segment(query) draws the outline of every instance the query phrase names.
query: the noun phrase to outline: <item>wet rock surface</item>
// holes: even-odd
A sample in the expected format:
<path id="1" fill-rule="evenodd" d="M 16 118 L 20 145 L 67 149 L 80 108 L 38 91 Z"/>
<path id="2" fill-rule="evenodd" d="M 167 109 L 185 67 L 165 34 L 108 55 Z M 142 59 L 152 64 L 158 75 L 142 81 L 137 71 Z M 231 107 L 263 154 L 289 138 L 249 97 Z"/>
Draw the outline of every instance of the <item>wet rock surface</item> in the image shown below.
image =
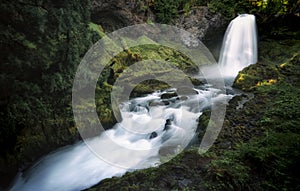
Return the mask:
<path id="1" fill-rule="evenodd" d="M 181 28 L 191 33 L 193 36 L 182 36 L 183 40 L 187 46 L 197 46 L 199 40 L 203 42 L 211 51 L 217 59 L 218 54 L 221 47 L 223 35 L 225 31 L 227 22 L 220 14 L 211 12 L 208 7 L 202 6 L 200 7 L 194 7 L 187 13 L 183 13 L 179 14 L 179 18 L 173 19 L 170 25 L 174 25 L 179 28 Z M 145 23 L 150 20 L 155 23 L 155 16 L 148 4 L 143 1 L 138 1 L 132 0 L 128 1 L 122 0 L 93 0 L 91 6 L 92 15 L 91 16 L 92 22 L 96 23 L 101 25 L 105 32 L 111 32 L 118 29 L 136 24 Z"/>
<path id="2" fill-rule="evenodd" d="M 283 185 L 286 176 L 266 176 L 268 174 L 278 170 L 277 162 L 291 161 L 296 160 L 288 158 L 298 156 L 297 154 L 287 157 L 294 149 L 294 143 L 291 144 L 287 142 L 290 136 L 284 137 L 282 131 L 289 132 L 293 132 L 292 137 L 296 137 L 299 132 L 298 122 L 299 123 L 298 109 L 299 101 L 297 94 L 299 86 L 299 71 L 300 53 L 298 49 L 296 54 L 285 55 L 285 62 L 281 64 L 275 61 L 271 63 L 266 63 L 264 57 L 260 58 L 262 63 L 252 65 L 242 71 L 237 78 L 234 85 L 242 89 L 247 90 L 247 92 L 241 92 L 230 101 L 226 111 L 225 119 L 222 130 L 217 140 L 214 145 L 208 153 L 203 155 L 199 154 L 197 148 L 185 151 L 167 163 L 155 168 L 151 168 L 126 174 L 122 177 L 116 177 L 109 179 L 103 181 L 89 190 L 120 190 L 121 188 L 125 190 L 149 190 L 150 187 L 154 190 L 266 190 L 274 190 L 264 183 L 268 181 L 275 185 Z M 210 111 L 208 110 L 203 112 L 199 119 L 198 132 L 200 140 L 210 119 Z M 299 180 L 293 176 L 294 171 L 286 171 L 292 179 L 292 184 L 294 184 Z M 276 131 L 281 132 L 268 138 L 269 134 L 265 135 L 266 131 L 272 132 Z M 277 148 L 271 144 L 280 144 L 275 156 L 272 149 Z M 298 48 L 297 44 L 293 44 L 291 49 L 284 49 L 294 52 L 293 48 Z M 275 82 L 268 78 L 275 76 L 279 80 Z M 279 139 L 272 143 L 272 138 L 279 135 Z M 256 75 L 255 81 L 247 78 Z M 238 80 L 243 74 L 245 78 Z M 283 146 L 286 150 L 279 149 Z M 283 157 L 282 161 L 277 158 Z"/>
<path id="3" fill-rule="evenodd" d="M 211 34 L 211 33 L 224 28 L 226 24 L 226 22 L 223 17 L 219 14 L 213 13 L 206 7 L 202 6 L 204 7 L 196 7 L 191 9 L 188 14 L 183 14 L 177 19 L 175 21 L 177 27 L 182 28 L 195 35 L 198 39 L 202 41 L 203 40 L 208 39 Z"/>
<path id="4" fill-rule="evenodd" d="M 143 11 L 142 7 L 146 6 L 144 2 L 142 1 L 128 0 L 130 1 L 124 0 L 93 0 L 91 4 L 92 10 L 91 8 L 92 13 L 91 16 L 92 22 L 94 22 L 101 25 L 106 32 L 111 32 L 120 28 L 132 25 L 146 22 L 149 17 L 153 15 L 149 9 Z"/>
<path id="5" fill-rule="evenodd" d="M 216 13 L 212 13 L 208 8 L 209 7 L 196 7 L 191 9 L 188 14 L 183 14 L 174 22 L 177 27 L 182 28 L 187 31 L 191 33 L 195 38 L 199 40 L 205 44 L 216 59 L 218 61 L 219 54 L 221 47 L 223 39 L 224 34 L 226 29 L 227 22 L 220 14 Z M 189 44 L 193 45 L 191 36 Z"/>

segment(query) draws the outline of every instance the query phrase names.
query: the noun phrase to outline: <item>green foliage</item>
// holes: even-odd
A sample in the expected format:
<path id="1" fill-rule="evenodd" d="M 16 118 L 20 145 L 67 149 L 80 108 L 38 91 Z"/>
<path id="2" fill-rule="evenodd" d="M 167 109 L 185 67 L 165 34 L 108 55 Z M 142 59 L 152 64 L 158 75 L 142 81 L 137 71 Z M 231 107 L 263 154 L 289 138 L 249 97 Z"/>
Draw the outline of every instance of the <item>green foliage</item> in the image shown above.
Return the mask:
<path id="1" fill-rule="evenodd" d="M 226 0 L 222 1 L 218 0 L 212 0 L 207 4 L 212 11 L 219 12 L 227 19 L 230 20 L 238 14 L 247 13 L 254 14 L 258 16 L 258 23 L 266 23 L 275 18 L 275 16 L 291 14 L 296 12 L 297 7 L 299 7 L 300 2 L 296 0 L 247 0 L 243 1 L 233 0 Z"/>
<path id="2" fill-rule="evenodd" d="M 234 150 L 225 151 L 222 155 L 217 157 L 211 162 L 209 171 L 205 180 L 206 187 L 210 190 L 299 190 L 300 185 L 296 184 L 299 182 L 299 163 L 300 153 L 298 148 L 299 146 L 300 135 L 293 133 L 277 133 L 273 131 L 272 132 L 268 132 L 262 137 L 256 138 L 247 143 L 238 144 Z"/>
<path id="3" fill-rule="evenodd" d="M 168 23 L 173 19 L 178 17 L 178 11 L 179 7 L 182 2 L 182 0 L 170 0 L 172 1 L 166 0 L 156 0 L 154 3 L 153 8 L 157 17 L 157 22 L 162 23 Z"/>
<path id="4" fill-rule="evenodd" d="M 91 22 L 90 24 L 89 22 L 89 29 L 91 30 L 92 34 L 92 39 L 93 43 L 95 43 L 104 36 L 105 36 L 105 34 L 102 27 L 101 26 Z"/>
<path id="5" fill-rule="evenodd" d="M 299 120 L 300 112 L 299 108 L 300 102 L 299 96 L 300 92 L 299 68 L 300 64 L 299 44 L 297 40 L 281 40 L 279 41 L 268 41 L 260 43 L 261 54 L 259 63 L 250 66 L 241 72 L 246 80 L 243 86 L 245 90 L 253 92 L 253 97 L 237 97 L 232 99 L 227 109 L 224 126 L 214 147 L 208 152 L 203 155 L 198 154 L 198 149 L 187 150 L 170 161 L 157 168 L 152 168 L 128 173 L 120 178 L 114 178 L 105 180 L 90 190 L 117 190 L 121 189 L 134 190 L 215 190 L 293 190 L 300 190 L 299 168 L 300 154 L 299 147 L 300 137 Z M 209 120 L 209 111 L 206 111 L 199 120 L 200 131 L 206 126 Z M 241 109 L 236 109 L 236 104 L 244 98 L 248 99 Z M 219 145 L 230 141 L 230 146 L 223 149 Z M 182 185 L 182 180 L 188 182 L 187 185 Z M 200 139 L 203 132 L 199 131 Z M 250 132 L 250 136 L 243 135 Z"/>
<path id="6" fill-rule="evenodd" d="M 245 177 L 241 180 L 245 180 L 248 186 L 255 190 L 299 190 L 299 165 L 300 153 L 298 147 L 300 135 L 299 123 L 300 119 L 300 113 L 299 106 L 300 102 L 299 95 L 300 76 L 299 71 L 300 56 L 299 55 L 299 43 L 294 43 L 281 41 L 280 43 L 272 41 L 273 47 L 262 51 L 271 52 L 272 50 L 273 54 L 263 55 L 259 58 L 265 62 L 253 65 L 243 70 L 240 74 L 238 78 L 248 78 L 248 83 L 242 82 L 246 84 L 240 87 L 252 88 L 246 90 L 254 92 L 256 99 L 264 103 L 264 111 L 258 110 L 261 114 L 255 127 L 264 129 L 264 134 L 260 137 L 256 137 L 247 142 L 237 144 L 233 150 L 227 151 L 213 162 L 219 168 L 224 167 L 223 160 L 229 163 L 232 161 L 238 161 L 237 165 L 233 164 L 230 168 L 225 166 L 225 170 L 230 174 L 232 169 L 238 170 L 236 173 L 243 174 L 243 169 L 239 169 L 240 163 L 251 170 L 247 174 L 252 174 L 256 176 L 252 177 Z M 229 181 L 227 176 L 219 180 L 222 185 L 227 184 Z M 248 75 L 257 76 L 257 80 L 253 82 Z M 241 174 L 236 180 L 240 181 Z M 246 190 L 249 188 L 244 188 L 241 190 Z M 239 83 L 237 79 L 235 83 Z"/>
<path id="7" fill-rule="evenodd" d="M 299 83 L 297 77 L 299 75 L 299 67 L 297 63 L 299 62 L 299 53 L 300 45 L 299 40 L 292 40 L 288 39 L 286 40 L 272 41 L 268 40 L 260 42 L 259 53 L 259 60 L 257 64 L 249 66 L 239 73 L 235 80 L 234 86 L 240 89 L 247 91 L 253 91 L 257 89 L 262 91 L 266 91 L 265 94 L 273 94 L 272 92 L 278 92 L 278 86 L 270 86 L 279 82 L 286 82 Z M 282 92 L 290 86 L 286 84 L 279 87 L 279 91 Z M 261 88 L 259 87 L 264 86 Z"/>
<path id="8" fill-rule="evenodd" d="M 249 171 L 250 173 L 250 168 L 244 164 L 241 160 L 234 156 L 235 153 L 232 153 L 228 152 L 223 156 L 211 161 L 210 168 L 210 170 L 208 176 L 210 178 L 205 178 L 208 179 L 212 179 L 207 181 L 211 184 L 207 184 L 208 188 L 215 187 L 217 187 L 219 191 L 220 190 L 243 190 L 243 188 L 245 188 L 247 183 L 249 183 L 249 177 L 250 179 Z"/>
<path id="9" fill-rule="evenodd" d="M 237 16 L 239 14 L 247 13 L 252 14 L 258 14 L 259 10 L 260 12 L 259 6 L 255 3 L 253 3 L 254 1 L 248 0 L 243 1 L 235 0 L 226 0 L 222 1 L 218 0 L 211 0 L 210 2 L 209 0 L 208 7 L 209 7 L 211 11 L 221 13 L 224 17 L 226 19 L 229 21 L 230 20 Z M 256 2 L 260 2 L 258 1 L 256 1 Z"/>
<path id="10" fill-rule="evenodd" d="M 0 94 L 0 121 L 2 125 L 0 131 L 1 138 L 0 145 L 6 145 L 6 148 L 1 150 L 1 155 L 5 155 L 6 152 L 13 152 L 14 147 L 17 154 L 21 159 L 24 155 L 36 157 L 34 153 L 43 152 L 53 146 L 66 144 L 78 138 L 69 131 L 73 124 L 71 106 L 71 93 L 73 78 L 76 68 L 85 52 L 91 44 L 89 26 L 89 2 L 76 0 L 56 1 L 7 1 L 1 1 L 0 13 L 1 17 L 0 33 L 1 45 L 0 83 L 2 90 Z M 44 148 L 42 146 L 38 146 L 37 142 L 48 146 Z M 38 149 L 33 152 L 30 147 Z"/>
<path id="11" fill-rule="evenodd" d="M 89 22 L 89 2 L 76 0 L 56 1 L 14 1 L 2 0 L 0 11 L 0 38 L 1 42 L 0 85 L 2 89 L 0 96 L 0 144 L 5 145 L 5 149 L 1 150 L 1 156 L 5 156 L 11 163 L 34 161 L 38 156 L 60 145 L 65 145 L 77 139 L 77 132 L 72 118 L 71 103 L 71 90 L 73 77 L 77 66 L 88 47 L 104 35 L 100 26 Z M 124 179 L 113 178 L 112 183 L 106 179 L 101 184 L 108 190 L 115 190 L 119 188 L 126 190 L 232 190 L 299 190 L 299 138 L 299 102 L 299 64 L 300 56 L 294 52 L 299 51 L 299 41 L 295 40 L 272 41 L 260 43 L 260 57 L 259 64 L 251 66 L 241 72 L 237 80 L 241 78 L 240 88 L 254 93 L 256 101 L 251 103 L 263 102 L 264 112 L 261 107 L 252 107 L 245 105 L 244 114 L 239 113 L 228 117 L 236 125 L 229 128 L 238 134 L 246 128 L 240 120 L 245 120 L 244 115 L 260 112 L 262 116 L 254 118 L 257 122 L 248 121 L 252 129 L 264 129 L 265 133 L 262 136 L 243 143 L 232 141 L 233 149 L 222 153 L 212 151 L 201 157 L 195 150 L 185 152 L 162 166 L 126 174 Z M 151 6 L 157 17 L 157 22 L 168 23 L 182 12 L 186 14 L 195 6 L 208 4 L 212 11 L 221 12 L 228 20 L 240 13 L 254 13 L 259 16 L 260 22 L 267 22 L 275 16 L 296 12 L 299 1 L 291 0 L 250 1 L 220 0 L 155 0 Z M 116 79 L 128 66 L 138 61 L 154 58 L 170 61 L 185 72 L 196 72 L 195 68 L 187 58 L 175 51 L 165 47 L 149 46 L 131 48 L 116 56 L 104 70 L 98 81 L 96 92 L 97 111 L 102 121 L 108 124 L 114 123 L 109 94 Z M 148 81 L 137 86 L 135 96 L 152 91 L 156 88 L 162 89 L 168 86 L 157 81 Z M 284 27 L 271 33 L 295 35 Z M 200 119 L 201 124 L 205 127 L 209 120 L 209 112 Z M 146 42 L 152 40 L 142 36 L 141 41 Z M 139 72 L 135 76 L 142 76 L 146 73 Z M 5 163 L 1 157 L 0 164 Z"/>
<path id="12" fill-rule="evenodd" d="M 275 92 L 274 99 L 270 105 L 270 109 L 266 113 L 261 121 L 261 125 L 266 127 L 270 127 L 278 132 L 291 132 L 296 133 L 300 132 L 300 108 L 299 110 L 300 100 L 299 96 L 300 94 L 300 90 L 288 84 L 284 83 L 283 84 L 279 84 L 272 88 L 268 87 L 264 88 L 266 90 L 259 90 L 265 92 L 263 93 L 268 93 Z"/>
<path id="13" fill-rule="evenodd" d="M 282 15 L 286 14 L 291 13 L 296 6 L 299 5 L 299 1 L 298 3 L 297 0 L 269 0 L 265 1 L 262 0 L 258 1 L 254 4 L 260 14 L 262 14 L 266 16 L 265 19 L 268 19 L 268 17 L 276 15 Z"/>
<path id="14" fill-rule="evenodd" d="M 225 18 L 229 20 L 235 17 L 235 1 L 233 0 L 227 0 L 223 1 L 217 0 L 211 0 L 208 4 L 208 6 L 212 12 L 220 12 Z"/>
<path id="15" fill-rule="evenodd" d="M 300 185 L 294 184 L 300 181 L 298 173 L 300 153 L 298 147 L 299 147 L 300 135 L 293 133 L 280 133 L 270 132 L 265 135 L 265 137 L 257 140 L 254 140 L 248 144 L 243 144 L 238 147 L 240 160 L 242 160 L 250 166 L 252 170 L 258 173 L 258 176 L 261 176 L 261 182 L 260 182 L 262 190 L 299 190 Z"/>
<path id="16" fill-rule="evenodd" d="M 300 105 L 299 92 L 299 80 L 298 69 L 299 65 L 298 56 L 294 56 L 288 63 L 281 67 L 293 68 L 294 70 L 287 74 L 285 70 L 279 70 L 280 80 L 273 84 L 269 84 L 261 86 L 253 90 L 257 96 L 257 93 L 263 97 L 257 98 L 265 104 L 265 111 L 258 110 L 263 114 L 254 128 L 260 128 L 266 131 L 261 137 L 255 137 L 248 142 L 241 143 L 237 143 L 234 149 L 226 151 L 212 161 L 209 176 L 206 185 L 209 188 L 218 188 L 218 190 L 245 190 L 299 190 L 299 162 L 300 156 L 299 147 L 300 132 L 299 125 L 300 117 L 299 103 Z M 293 78 L 293 82 L 286 83 L 286 79 L 293 75 L 297 75 L 297 78 Z M 281 76 L 283 71 L 288 75 Z M 261 77 L 265 77 L 263 74 Z"/>
<path id="17" fill-rule="evenodd" d="M 177 18 L 181 12 L 182 12 L 187 15 L 190 11 L 190 9 L 194 6 L 205 6 L 209 0 L 154 0 L 153 4 L 151 7 L 153 10 L 156 16 L 156 20 L 157 22 L 167 24 L 171 22 L 172 20 Z"/>
<path id="18" fill-rule="evenodd" d="M 155 45 L 153 40 L 145 36 L 142 36 L 137 40 L 146 44 L 146 45 L 137 46 L 123 51 L 116 55 L 104 69 L 98 79 L 96 90 L 96 109 L 101 122 L 105 124 L 105 128 L 111 127 L 116 121 L 112 112 L 111 98 L 110 95 L 113 86 L 118 77 L 122 75 L 122 78 L 126 80 L 125 86 L 117 90 L 120 92 L 120 100 L 122 97 L 124 90 L 133 89 L 130 96 L 135 97 L 150 93 L 156 90 L 162 90 L 171 87 L 167 84 L 157 80 L 147 80 L 140 83 L 136 86 L 134 79 L 142 78 L 146 75 L 152 75 L 154 79 L 158 74 L 162 78 L 169 78 L 164 74 L 169 72 L 170 68 L 166 68 L 162 63 L 154 63 L 154 61 L 150 61 L 143 70 L 139 71 L 129 72 L 133 69 L 127 68 L 137 62 L 143 60 L 161 60 L 162 62 L 167 60 L 173 64 L 176 67 L 187 73 L 194 73 L 198 71 L 198 67 L 189 59 L 184 55 L 173 49 L 159 45 Z M 181 76 L 177 76 L 172 79 L 168 79 L 169 81 L 173 80 L 182 81 L 183 77 Z M 122 39 L 124 45 L 129 45 L 132 40 L 128 39 Z M 127 70 L 127 76 L 122 72 Z M 147 44 L 148 42 L 152 44 Z"/>

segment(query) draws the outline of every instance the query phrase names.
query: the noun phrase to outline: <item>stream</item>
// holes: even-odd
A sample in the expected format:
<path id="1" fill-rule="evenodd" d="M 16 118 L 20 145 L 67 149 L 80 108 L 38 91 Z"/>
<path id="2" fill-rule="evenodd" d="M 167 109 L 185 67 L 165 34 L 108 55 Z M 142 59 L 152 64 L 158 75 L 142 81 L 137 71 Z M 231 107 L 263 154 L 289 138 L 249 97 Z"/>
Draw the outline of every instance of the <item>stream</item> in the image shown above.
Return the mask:
<path id="1" fill-rule="evenodd" d="M 226 103 L 235 95 L 228 95 L 208 84 L 192 88 L 194 93 L 181 96 L 176 96 L 176 89 L 170 89 L 162 91 L 158 91 L 143 97 L 134 98 L 127 102 L 121 103 L 120 108 L 122 121 L 114 125 L 112 129 L 106 131 L 99 136 L 87 139 L 88 145 L 99 145 L 102 152 L 110 156 L 109 160 L 103 159 L 92 151 L 85 142 L 79 142 L 73 145 L 64 147 L 57 150 L 42 158 L 28 170 L 18 174 L 13 185 L 10 190 L 15 191 L 52 191 L 56 190 L 65 191 L 77 191 L 91 187 L 106 178 L 117 176 L 121 176 L 129 171 L 157 166 L 168 156 L 180 153 L 185 147 L 198 141 L 196 132 L 198 124 L 198 119 L 204 110 L 219 102 Z M 239 16 L 231 22 L 225 35 L 219 63 L 225 77 L 229 77 L 232 81 L 240 70 L 249 65 L 257 62 L 257 52 L 255 20 L 253 15 L 244 14 Z M 118 165 L 125 162 L 126 168 Z M 127 148 L 126 152 L 119 148 L 121 147 Z M 113 140 L 114 144 L 106 144 Z"/>

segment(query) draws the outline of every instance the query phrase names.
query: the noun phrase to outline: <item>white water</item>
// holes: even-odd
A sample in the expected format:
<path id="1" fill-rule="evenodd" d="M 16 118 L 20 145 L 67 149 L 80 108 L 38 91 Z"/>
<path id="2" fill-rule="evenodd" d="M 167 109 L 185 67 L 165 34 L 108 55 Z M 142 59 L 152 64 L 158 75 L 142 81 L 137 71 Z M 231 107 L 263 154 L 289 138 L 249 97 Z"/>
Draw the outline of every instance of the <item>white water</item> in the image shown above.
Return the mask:
<path id="1" fill-rule="evenodd" d="M 201 114 L 201 110 L 208 107 L 213 103 L 230 99 L 230 95 L 218 94 L 218 90 L 209 87 L 205 87 L 201 90 L 196 90 L 198 94 L 187 96 L 187 99 L 171 98 L 163 101 L 160 97 L 164 92 L 156 92 L 146 97 L 138 98 L 134 99 L 127 103 L 123 103 L 120 108 L 123 119 L 121 123 L 116 124 L 111 130 L 106 131 L 106 136 L 101 136 L 90 139 L 89 144 L 95 144 L 99 145 L 102 153 L 109 153 L 110 159 L 108 163 L 99 158 L 82 142 L 61 149 L 43 158 L 30 169 L 28 171 L 19 174 L 14 185 L 11 189 L 13 191 L 52 191 L 56 190 L 65 191 L 76 191 L 88 188 L 102 180 L 114 176 L 120 176 L 129 170 L 150 167 L 159 164 L 161 157 L 170 154 L 174 154 L 179 152 L 190 143 L 197 127 L 197 119 Z M 130 169 L 126 169 L 118 167 L 118 162 L 126 160 L 126 166 L 130 166 Z M 123 152 L 117 145 L 121 145 L 127 148 L 127 152 Z M 118 144 L 106 144 L 112 140 Z M 136 150 L 144 150 L 137 154 Z M 195 106 L 199 105 L 198 110 Z M 130 149 L 130 154 L 127 153 Z"/>
<path id="2" fill-rule="evenodd" d="M 199 93 L 195 95 L 188 95 L 187 99 L 171 98 L 167 100 L 163 100 L 159 97 L 165 92 L 157 92 L 142 98 L 137 98 L 121 105 L 122 122 L 115 125 L 112 129 L 105 132 L 106 136 L 102 135 L 88 140 L 88 145 L 98 145 L 101 152 L 108 156 L 110 160 L 106 162 L 96 155 L 82 142 L 61 149 L 44 157 L 26 172 L 19 173 L 14 184 L 11 189 L 13 191 L 78 191 L 92 186 L 102 180 L 114 176 L 121 176 L 126 172 L 135 169 L 145 168 L 160 164 L 161 158 L 179 152 L 190 143 L 197 127 L 197 120 L 200 115 L 202 110 L 209 107 L 214 103 L 227 101 L 233 97 L 229 95 L 220 94 L 218 90 L 209 86 L 205 86 L 201 89 L 194 89 Z M 230 23 L 225 36 L 222 49 L 219 63 L 222 68 L 223 77 L 235 77 L 240 70 L 247 66 L 256 62 L 257 58 L 257 49 L 255 19 L 253 15 L 241 15 Z M 124 163 L 131 168 L 123 168 L 119 167 L 120 161 L 123 165 Z M 123 152 L 120 146 L 127 148 L 127 152 Z M 115 144 L 106 144 L 113 140 Z M 144 152 L 135 152 L 138 150 Z"/>
<path id="3" fill-rule="evenodd" d="M 254 15 L 246 14 L 242 14 L 237 17 L 233 20 L 232 20 L 227 29 L 225 34 L 221 51 L 220 55 L 219 64 L 221 68 L 222 73 L 225 78 L 233 78 L 237 76 L 238 72 L 242 70 L 243 68 L 248 66 L 257 62 L 257 37 L 255 17 Z"/>

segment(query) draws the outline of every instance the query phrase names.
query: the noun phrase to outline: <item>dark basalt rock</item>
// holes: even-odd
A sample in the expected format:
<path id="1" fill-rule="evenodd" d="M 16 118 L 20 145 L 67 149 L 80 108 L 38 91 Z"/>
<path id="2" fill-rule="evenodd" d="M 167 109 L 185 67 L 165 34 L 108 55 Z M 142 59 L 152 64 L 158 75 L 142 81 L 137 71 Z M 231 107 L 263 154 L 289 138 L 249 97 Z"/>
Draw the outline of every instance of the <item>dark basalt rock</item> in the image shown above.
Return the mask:
<path id="1" fill-rule="evenodd" d="M 198 7 L 192 8 L 188 14 L 182 14 L 179 18 L 175 20 L 176 26 L 180 27 L 178 28 L 183 28 L 189 32 L 190 32 L 196 36 L 199 40 L 203 40 L 209 36 L 211 31 L 212 32 L 218 30 L 226 25 L 226 21 L 225 20 L 221 15 L 222 14 L 213 13 L 207 8 L 209 7 L 201 6 L 203 7 Z"/>
<path id="2" fill-rule="evenodd" d="M 183 86 L 177 89 L 178 96 L 179 95 L 195 95 L 199 93 L 191 87 L 185 86 Z"/>
<path id="3" fill-rule="evenodd" d="M 170 129 L 171 121 L 170 119 L 167 119 L 163 130 L 166 131 Z"/>
<path id="4" fill-rule="evenodd" d="M 149 138 L 152 139 L 158 136 L 159 135 L 155 132 L 152 132 Z"/>
<path id="5" fill-rule="evenodd" d="M 173 92 L 167 92 L 169 93 L 165 93 L 161 95 L 161 99 L 169 99 L 175 97 L 177 97 L 177 93 Z"/>
<path id="6" fill-rule="evenodd" d="M 196 7 L 192 8 L 188 14 L 183 14 L 177 19 L 174 22 L 177 27 L 182 28 L 191 33 L 199 40 L 203 42 L 217 60 L 218 58 L 222 43 L 224 33 L 225 33 L 227 22 L 220 14 L 216 13 L 212 13 L 207 7 L 203 6 L 204 7 Z"/>
<path id="7" fill-rule="evenodd" d="M 92 0 L 91 5 L 91 12 L 92 10 L 91 18 L 92 22 L 96 23 L 101 25 L 106 32 L 111 32 L 118 29 L 135 24 L 145 23 L 149 17 L 152 17 L 152 13 L 149 9 L 145 10 L 141 9 L 145 6 L 143 1 L 127 0 Z"/>

